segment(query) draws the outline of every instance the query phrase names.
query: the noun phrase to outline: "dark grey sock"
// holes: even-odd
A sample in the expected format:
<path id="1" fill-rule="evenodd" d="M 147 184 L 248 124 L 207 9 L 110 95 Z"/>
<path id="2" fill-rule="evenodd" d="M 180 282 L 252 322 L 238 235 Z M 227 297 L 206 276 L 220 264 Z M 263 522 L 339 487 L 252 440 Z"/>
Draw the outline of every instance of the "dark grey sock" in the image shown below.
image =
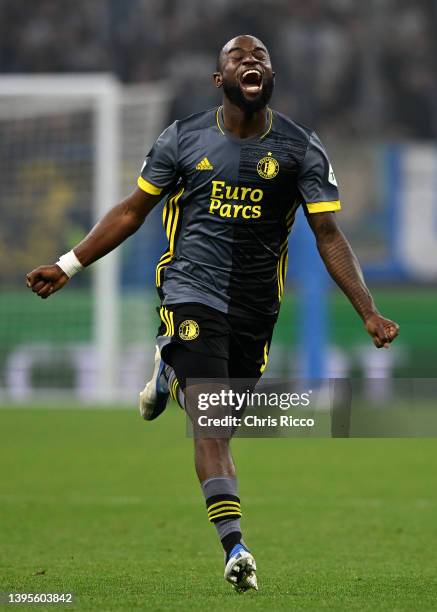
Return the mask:
<path id="1" fill-rule="evenodd" d="M 201 483 L 202 490 L 204 494 L 207 506 L 209 520 L 214 523 L 221 542 L 230 534 L 236 532 L 241 535 L 240 519 L 241 515 L 240 500 L 237 495 L 237 482 L 235 478 L 227 477 L 226 476 L 209 478 Z"/>

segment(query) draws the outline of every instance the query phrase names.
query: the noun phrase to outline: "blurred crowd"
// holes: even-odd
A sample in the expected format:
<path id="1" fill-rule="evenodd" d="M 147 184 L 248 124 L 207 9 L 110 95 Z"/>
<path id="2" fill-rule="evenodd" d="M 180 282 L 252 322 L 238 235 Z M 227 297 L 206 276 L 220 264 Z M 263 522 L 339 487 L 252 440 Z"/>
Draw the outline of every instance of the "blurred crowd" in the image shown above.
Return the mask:
<path id="1" fill-rule="evenodd" d="M 175 97 L 171 118 L 180 117 L 215 104 L 218 98 L 209 78 L 214 69 L 218 50 L 228 39 L 239 33 L 252 33 L 261 38 L 270 49 L 277 76 L 276 90 L 273 106 L 301 122 L 339 137 L 369 136 L 393 139 L 431 139 L 437 137 L 437 0 L 369 0 L 365 2 L 349 0 L 201 0 L 62 0 L 0 0 L 0 73 L 25 72 L 112 71 L 123 81 L 129 83 L 169 78 L 174 85 Z"/>

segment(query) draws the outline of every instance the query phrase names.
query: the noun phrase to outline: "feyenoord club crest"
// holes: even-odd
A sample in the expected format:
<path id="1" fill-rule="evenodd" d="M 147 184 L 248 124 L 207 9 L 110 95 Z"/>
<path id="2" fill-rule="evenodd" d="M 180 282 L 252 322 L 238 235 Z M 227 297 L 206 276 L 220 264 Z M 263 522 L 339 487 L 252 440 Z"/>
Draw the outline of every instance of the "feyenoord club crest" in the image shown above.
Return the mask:
<path id="1" fill-rule="evenodd" d="M 277 160 L 272 157 L 272 153 L 270 151 L 267 156 L 263 157 L 257 164 L 257 171 L 260 176 L 265 179 L 270 179 L 275 178 L 279 171 L 279 164 Z"/>
<path id="2" fill-rule="evenodd" d="M 188 341 L 193 340 L 197 338 L 199 334 L 199 326 L 196 321 L 192 320 L 184 320 L 179 326 L 179 335 L 182 340 Z"/>

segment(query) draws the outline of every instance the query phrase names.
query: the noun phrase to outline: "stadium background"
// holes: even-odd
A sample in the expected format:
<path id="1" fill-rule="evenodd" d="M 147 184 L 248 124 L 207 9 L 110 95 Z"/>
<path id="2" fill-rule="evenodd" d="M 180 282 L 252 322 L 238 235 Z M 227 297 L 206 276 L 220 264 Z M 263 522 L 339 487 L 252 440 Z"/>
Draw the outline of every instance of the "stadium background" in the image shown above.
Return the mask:
<path id="1" fill-rule="evenodd" d="M 435 183 L 437 156 L 434 144 L 437 133 L 435 3 L 386 0 L 360 6 L 348 0 L 250 2 L 221 0 L 180 2 L 147 0 L 78 2 L 76 11 L 66 10 L 66 3 L 44 0 L 33 4 L 3 0 L 0 5 L 0 72 L 5 76 L 41 73 L 58 74 L 110 73 L 120 83 L 118 171 L 120 176 L 115 189 L 121 196 L 132 190 L 143 157 L 160 130 L 172 120 L 218 103 L 217 93 L 209 83 L 219 45 L 239 31 L 254 32 L 269 45 L 278 78 L 272 106 L 317 130 L 329 151 L 341 189 L 343 209 L 338 218 L 359 257 L 382 312 L 399 321 L 403 332 L 391 352 L 374 352 L 354 311 L 327 279 L 301 221 L 291 240 L 287 291 L 271 354 L 269 375 L 434 376 L 437 353 L 437 333 L 434 320 L 436 302 L 437 248 Z M 1 284 L 0 307 L 0 399 L 20 401 L 65 394 L 84 402 L 103 396 L 95 373 L 100 366 L 96 346 L 96 275 L 88 272 L 74 278 L 67 291 L 44 303 L 23 290 L 23 275 L 39 263 L 50 262 L 74 245 L 89 227 L 95 211 L 95 116 L 84 102 L 44 97 L 0 95 Z M 157 209 L 142 229 L 121 248 L 114 296 L 119 304 L 111 319 L 119 338 L 112 367 L 118 374 L 109 398 L 133 402 L 150 364 L 155 326 L 154 265 L 166 244 Z"/>
<path id="2" fill-rule="evenodd" d="M 37 590 L 43 570 L 48 566 L 51 588 L 62 585 L 93 595 L 95 606 L 133 609 L 145 580 L 139 568 L 146 563 L 153 609 L 182 608 L 178 597 L 187 597 L 187 605 L 213 609 L 220 602 L 208 574 L 199 578 L 193 561 L 187 581 L 163 597 L 160 585 L 167 560 L 144 550 L 166 550 L 172 571 L 187 574 L 176 544 L 213 572 L 221 571 L 194 543 L 201 540 L 216 545 L 204 524 L 179 414 L 173 411 L 146 431 L 130 414 L 95 410 L 97 400 L 133 409 L 151 363 L 156 325 L 154 266 L 165 245 L 159 210 L 154 211 L 143 228 L 120 249 L 112 289 L 120 309 L 112 312 L 117 350 L 108 364 L 116 374 L 109 396 L 99 385 L 100 352 L 96 350 L 97 302 L 105 307 L 105 272 L 88 271 L 76 276 L 66 290 L 43 302 L 24 288 L 25 273 L 39 264 L 53 262 L 83 237 L 96 211 L 96 116 L 87 97 L 45 95 L 35 80 L 35 95 L 11 95 L 6 78 L 45 75 L 77 78 L 104 73 L 117 88 L 120 144 L 118 149 L 119 195 L 131 191 L 146 152 L 166 123 L 217 103 L 217 93 L 209 82 L 219 47 L 237 32 L 255 33 L 270 47 L 278 79 L 271 106 L 316 129 L 329 151 L 340 186 L 343 210 L 337 217 L 359 257 L 382 313 L 400 322 L 402 333 L 390 352 L 373 349 L 356 314 L 325 274 L 301 219 L 291 237 L 287 293 L 275 335 L 268 372 L 273 377 L 305 374 L 376 377 L 435 377 L 437 358 L 436 297 L 437 263 L 437 79 L 437 5 L 431 0 L 373 0 L 362 4 L 348 0 L 192 0 L 188 2 L 136 0 L 76 0 L 74 7 L 66 0 L 0 0 L 0 389 L 2 444 L 3 577 L 5 586 Z M 292 452 L 292 467 L 287 471 L 288 450 L 276 440 L 263 444 L 264 454 L 254 458 L 250 441 L 238 441 L 236 451 L 246 500 L 256 526 L 251 530 L 258 548 L 272 552 L 263 526 L 267 510 L 258 488 L 274 492 L 268 514 L 296 554 L 292 571 L 302 580 L 293 601 L 315 610 L 335 600 L 338 608 L 403 608 L 396 596 L 401 591 L 406 609 L 432 609 L 436 590 L 427 568 L 436 562 L 433 546 L 436 499 L 428 472 L 435 464 L 435 446 L 430 443 L 340 446 L 303 440 Z M 162 482 L 181 499 L 183 517 L 168 549 L 163 531 L 135 532 L 133 525 L 154 523 L 156 514 L 148 505 L 153 496 L 164 525 L 172 524 L 171 503 L 162 490 Z M 289 557 L 265 560 L 279 576 L 266 595 L 279 598 Z M 200 581 L 203 600 L 197 603 L 190 597 L 189 580 Z M 140 467 L 165 448 L 159 471 Z M 362 571 L 370 579 L 359 594 L 351 584 Z M 259 609 L 280 609 L 282 600 L 259 600 Z M 312 565 L 317 556 L 316 571 L 304 576 L 298 559 Z M 71 553 L 71 561 L 60 557 L 60 541 Z M 129 559 L 113 550 L 122 548 L 129 544 Z M 418 601 L 415 589 L 421 579 L 424 587 Z M 378 534 L 379 543 L 372 548 L 371 530 Z M 283 489 L 292 473 L 294 490 Z M 63 411 L 81 404 L 87 411 Z M 110 546 L 102 531 L 113 533 Z M 261 461 L 267 452 L 270 469 Z M 331 542 L 320 551 L 319 541 Z"/>

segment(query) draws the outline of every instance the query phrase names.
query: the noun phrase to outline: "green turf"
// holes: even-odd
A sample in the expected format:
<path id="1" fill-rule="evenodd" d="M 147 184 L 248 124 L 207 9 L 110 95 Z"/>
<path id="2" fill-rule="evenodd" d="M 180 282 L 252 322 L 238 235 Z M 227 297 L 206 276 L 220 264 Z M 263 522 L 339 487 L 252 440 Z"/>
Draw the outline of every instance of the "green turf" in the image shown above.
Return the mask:
<path id="1" fill-rule="evenodd" d="M 338 440 L 306 439 L 234 440 L 234 455 L 238 463 L 245 535 L 258 560 L 260 593 L 236 595 L 222 579 L 222 556 L 213 527 L 207 524 L 202 498 L 193 474 L 191 441 L 185 437 L 183 417 L 174 406 L 155 423 L 142 423 L 135 411 L 107 410 L 0 410 L 1 445 L 0 450 L 0 591 L 54 592 L 75 591 L 77 610 L 237 610 L 437 610 L 437 489 L 436 485 L 437 447 L 436 440 Z M 59 608 L 38 606 L 38 610 Z"/>

